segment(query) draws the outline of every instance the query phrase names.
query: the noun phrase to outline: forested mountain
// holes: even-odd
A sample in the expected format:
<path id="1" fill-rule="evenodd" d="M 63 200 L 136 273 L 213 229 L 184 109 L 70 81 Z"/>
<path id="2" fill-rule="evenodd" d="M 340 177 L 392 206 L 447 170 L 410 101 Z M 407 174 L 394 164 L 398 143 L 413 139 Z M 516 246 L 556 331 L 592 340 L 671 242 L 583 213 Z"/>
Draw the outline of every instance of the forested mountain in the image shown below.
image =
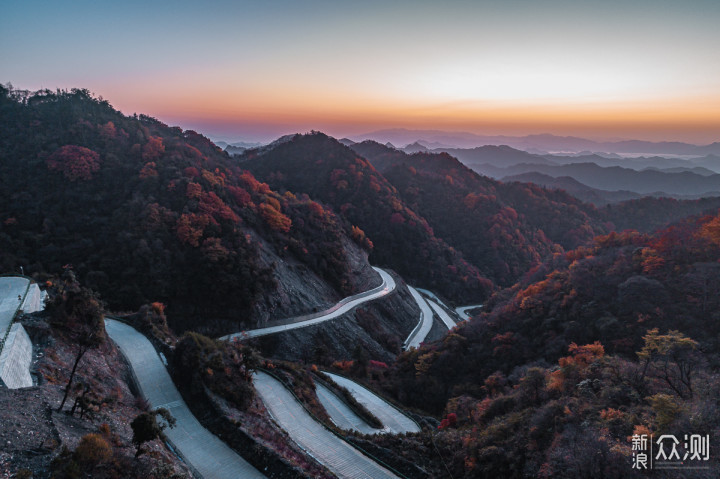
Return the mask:
<path id="1" fill-rule="evenodd" d="M 266 181 L 273 189 L 307 194 L 316 199 L 331 205 L 336 212 L 364 231 L 358 234 L 371 240 L 374 246 L 370 262 L 393 268 L 409 281 L 434 289 L 451 298 L 470 300 L 482 300 L 491 292 L 492 284 L 480 274 L 479 270 L 450 245 L 436 236 L 431 225 L 403 201 L 398 192 L 369 162 L 336 140 L 320 133 L 298 135 L 271 148 L 248 151 L 241 159 L 241 166 L 248 169 L 262 181 Z"/>
<path id="2" fill-rule="evenodd" d="M 438 236 L 462 252 L 467 259 L 500 286 L 513 284 L 522 274 L 552 253 L 575 248 L 591 240 L 594 236 L 616 230 L 635 229 L 646 232 L 653 231 L 681 218 L 720 207 L 720 199 L 689 201 L 646 198 L 618 204 L 602 209 L 583 203 L 564 191 L 542 188 L 529 183 L 504 183 L 479 175 L 448 154 L 426 153 L 407 154 L 372 142 L 364 142 L 351 146 L 355 151 L 368 158 L 399 192 L 401 197 L 429 222 Z"/>
<path id="3" fill-rule="evenodd" d="M 289 316 L 327 305 L 348 294 L 366 289 L 375 276 L 365 259 L 370 246 L 362 232 L 306 196 L 275 192 L 244 169 L 199 133 L 168 126 L 148 116 L 123 116 L 103 100 L 94 98 L 85 90 L 42 92 L 28 96 L 0 87 L 0 270 L 19 271 L 22 265 L 26 274 L 56 273 L 70 266 L 85 284 L 101 292 L 113 310 L 133 310 L 150 301 L 166 302 L 173 327 L 188 328 L 216 333 L 234 331 L 272 315 Z"/>
<path id="4" fill-rule="evenodd" d="M 686 220 L 653 235 L 629 232 L 598 237 L 592 245 L 559 254 L 526 275 L 519 284 L 493 297 L 487 312 L 462 324 L 441 341 L 405 353 L 377 385 L 406 404 L 446 416 L 435 439 L 455 477 L 481 477 L 487 473 L 504 477 L 635 477 L 629 461 L 631 453 L 629 437 L 635 434 L 707 434 L 715 438 L 720 431 L 718 408 L 720 314 L 720 214 Z M 716 459 L 702 464 L 710 478 L 718 472 Z"/>

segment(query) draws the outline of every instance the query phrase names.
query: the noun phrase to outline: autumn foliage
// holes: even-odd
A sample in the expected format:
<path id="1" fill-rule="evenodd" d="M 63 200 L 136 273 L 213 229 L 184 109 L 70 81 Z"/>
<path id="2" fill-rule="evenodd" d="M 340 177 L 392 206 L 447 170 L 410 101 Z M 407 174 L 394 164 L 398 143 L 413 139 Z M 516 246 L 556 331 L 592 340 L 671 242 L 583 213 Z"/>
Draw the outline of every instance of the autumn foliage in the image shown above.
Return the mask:
<path id="1" fill-rule="evenodd" d="M 98 153 L 87 148 L 75 145 L 65 145 L 54 152 L 47 160 L 47 165 L 50 170 L 59 171 L 70 181 L 83 180 L 91 180 L 94 173 L 100 169 L 100 157 Z"/>

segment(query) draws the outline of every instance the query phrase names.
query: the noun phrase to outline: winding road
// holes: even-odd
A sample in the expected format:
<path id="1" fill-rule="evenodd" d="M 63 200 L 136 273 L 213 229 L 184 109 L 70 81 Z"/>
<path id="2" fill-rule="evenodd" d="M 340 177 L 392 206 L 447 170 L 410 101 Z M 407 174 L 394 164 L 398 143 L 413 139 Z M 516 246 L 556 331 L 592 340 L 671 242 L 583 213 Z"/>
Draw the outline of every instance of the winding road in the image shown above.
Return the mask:
<path id="1" fill-rule="evenodd" d="M 404 342 L 403 349 L 408 349 L 412 347 L 418 348 L 419 346 L 426 337 L 432 328 L 433 320 L 433 313 L 425 299 L 420 294 L 416 289 L 408 285 L 408 289 L 421 311 L 419 322 Z"/>
<path id="2" fill-rule="evenodd" d="M 456 311 L 460 317 L 464 320 L 468 320 L 471 318 L 470 317 L 466 312 L 470 310 L 481 308 L 484 305 L 480 304 L 477 304 L 479 305 L 473 305 L 463 306 L 456 308 Z"/>
<path id="3" fill-rule="evenodd" d="M 286 324 L 244 331 L 224 336 L 218 339 L 225 340 L 240 339 L 257 337 L 282 332 L 294 329 L 306 327 L 326 321 L 334 319 L 348 312 L 359 305 L 385 296 L 392 292 L 395 288 L 396 284 L 392 277 L 386 272 L 379 268 L 372 267 L 380 276 L 382 280 L 381 285 L 368 291 L 351 296 L 345 298 L 330 308 L 323 311 L 291 319 L 285 320 Z"/>
<path id="4" fill-rule="evenodd" d="M 375 415 L 391 433 L 401 434 L 409 432 L 418 432 L 422 429 L 415 422 L 389 403 L 381 398 L 365 387 L 347 378 L 328 372 L 323 372 L 334 380 L 335 383 L 347 389 L 359 403 L 363 405 Z"/>
<path id="5" fill-rule="evenodd" d="M 359 416 L 336 394 L 318 381 L 315 381 L 316 393 L 319 400 L 335 425 L 344 430 L 354 430 L 364 434 L 374 434 L 390 432 L 388 428 L 380 429 L 373 428 L 363 419 Z"/>
<path id="6" fill-rule="evenodd" d="M 361 479 L 373 479 L 398 478 L 394 474 L 357 450 L 336 436 L 311 417 L 282 383 L 266 373 L 257 371 L 254 375 L 254 385 L 260 397 L 268 410 L 277 423 L 287 432 L 291 439 L 318 461 L 340 478 Z"/>
<path id="7" fill-rule="evenodd" d="M 129 325 L 112 319 L 105 319 L 107 334 L 118 346 L 130 365 L 141 395 L 147 399 L 152 408 L 166 408 L 177 421 L 176 426 L 165 430 L 166 437 L 188 464 L 204 478 L 209 479 L 265 478 L 262 474 L 199 423 L 187 406 L 173 382 L 155 349 L 147 338 Z"/>
<path id="8" fill-rule="evenodd" d="M 439 305 L 439 304 L 432 300 L 428 299 L 427 301 L 430 306 L 449 330 L 453 329 L 457 324 L 447 313 L 444 308 Z"/>

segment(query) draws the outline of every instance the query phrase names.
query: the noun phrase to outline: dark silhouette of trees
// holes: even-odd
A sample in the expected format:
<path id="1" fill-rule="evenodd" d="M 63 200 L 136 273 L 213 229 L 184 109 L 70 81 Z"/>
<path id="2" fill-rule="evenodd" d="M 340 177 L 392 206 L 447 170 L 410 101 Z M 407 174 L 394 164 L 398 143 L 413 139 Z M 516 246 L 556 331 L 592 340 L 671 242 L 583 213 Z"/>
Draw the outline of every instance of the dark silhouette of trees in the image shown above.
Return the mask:
<path id="1" fill-rule="evenodd" d="M 136 417 L 130 424 L 133 432 L 132 442 L 137 448 L 135 455 L 136 458 L 143 454 L 142 445 L 147 442 L 155 440 L 163 437 L 163 431 L 168 427 L 172 428 L 176 425 L 176 420 L 166 408 L 160 408 L 152 411 L 143 412 Z"/>
<path id="2" fill-rule="evenodd" d="M 88 350 L 99 346 L 107 339 L 104 324 L 104 312 L 103 305 L 96 293 L 79 285 L 72 270 L 67 269 L 64 275 L 64 281 L 49 309 L 52 315 L 52 324 L 66 331 L 72 342 L 77 345 L 74 363 L 65 390 L 58 412 L 62 410 L 70 392 L 79 363 Z"/>

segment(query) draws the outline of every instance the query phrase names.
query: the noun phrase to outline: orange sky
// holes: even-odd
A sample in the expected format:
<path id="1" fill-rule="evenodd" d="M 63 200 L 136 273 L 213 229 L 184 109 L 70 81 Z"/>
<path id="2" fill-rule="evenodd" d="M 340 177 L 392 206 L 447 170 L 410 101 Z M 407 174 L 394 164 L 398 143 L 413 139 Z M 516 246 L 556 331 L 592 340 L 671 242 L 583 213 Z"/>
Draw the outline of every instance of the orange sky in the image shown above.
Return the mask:
<path id="1" fill-rule="evenodd" d="M 720 140 L 720 33 L 720 2 L 716 0 L 505 0 L 501 2 L 460 0 L 437 2 L 422 0 L 340 2 L 327 0 L 248 2 L 223 1 L 93 2 L 82 0 L 65 6 L 36 0 L 8 0 L 0 17 L 1 82 L 12 82 L 17 88 L 88 88 L 125 113 L 145 113 L 171 124 L 200 131 L 212 137 L 236 140 L 269 140 L 286 133 L 319 129 L 335 136 L 349 136 L 388 127 L 464 130 L 478 133 L 522 135 L 539 133 L 711 143 Z"/>

